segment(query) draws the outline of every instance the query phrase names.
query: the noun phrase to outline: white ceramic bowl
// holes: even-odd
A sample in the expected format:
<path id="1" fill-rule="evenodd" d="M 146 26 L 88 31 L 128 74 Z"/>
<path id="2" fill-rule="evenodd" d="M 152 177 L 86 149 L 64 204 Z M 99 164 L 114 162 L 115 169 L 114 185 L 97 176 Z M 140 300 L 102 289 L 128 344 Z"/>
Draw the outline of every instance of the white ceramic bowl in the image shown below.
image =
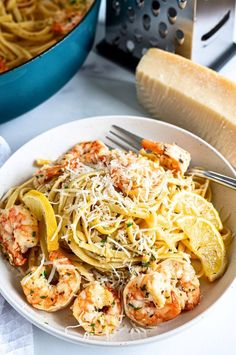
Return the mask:
<path id="1" fill-rule="evenodd" d="M 193 165 L 205 167 L 228 175 L 235 176 L 234 171 L 228 162 L 211 146 L 196 136 L 184 130 L 169 124 L 141 117 L 115 116 L 108 116 L 104 117 L 96 117 L 72 122 L 53 129 L 33 139 L 18 150 L 5 164 L 0 171 L 0 196 L 11 187 L 24 181 L 35 171 L 31 163 L 37 158 L 55 159 L 77 142 L 84 140 L 100 139 L 106 142 L 104 138 L 112 124 L 117 124 L 139 135 L 156 140 L 171 143 L 175 142 L 191 153 Z M 34 309 L 26 303 L 19 282 L 19 274 L 0 256 L 0 268 L 1 272 L 0 291 L 7 300 L 18 312 L 35 325 L 49 333 L 59 337 L 59 338 L 77 343 L 83 343 L 101 345 L 123 345 L 142 344 L 147 342 L 160 340 L 184 329 L 195 321 L 219 299 L 235 278 L 236 270 L 233 262 L 236 258 L 236 243 L 234 242 L 231 247 L 229 265 L 223 277 L 211 284 L 202 284 L 202 298 L 200 304 L 192 311 L 183 313 L 177 318 L 144 333 L 129 332 L 129 322 L 123 328 L 109 339 L 102 337 L 92 337 L 86 340 L 79 329 L 71 329 L 66 332 L 64 327 L 77 324 L 68 309 L 55 313 L 47 313 Z M 236 191 L 212 183 L 214 204 L 221 213 L 222 218 L 229 216 L 227 223 L 234 233 L 236 229 Z"/>

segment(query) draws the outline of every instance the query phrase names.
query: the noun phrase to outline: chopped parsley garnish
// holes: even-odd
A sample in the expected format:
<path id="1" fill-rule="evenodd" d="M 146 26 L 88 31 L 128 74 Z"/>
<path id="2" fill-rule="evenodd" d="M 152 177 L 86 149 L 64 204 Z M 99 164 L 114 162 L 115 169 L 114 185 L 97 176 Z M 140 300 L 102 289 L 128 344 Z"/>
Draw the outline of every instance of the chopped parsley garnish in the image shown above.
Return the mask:
<path id="1" fill-rule="evenodd" d="M 141 286 L 140 288 L 144 293 L 146 298 L 148 298 L 149 294 L 150 294 L 146 287 L 146 285 Z"/>
<path id="2" fill-rule="evenodd" d="M 146 285 L 144 285 L 139 288 L 143 291 L 146 291 Z"/>
<path id="3" fill-rule="evenodd" d="M 102 242 L 100 242 L 103 247 L 107 241 L 107 237 L 105 237 L 100 241 Z"/>
<path id="4" fill-rule="evenodd" d="M 130 227 L 134 224 L 132 222 L 128 222 L 127 225 L 127 227 Z"/>
<path id="5" fill-rule="evenodd" d="M 70 0 L 70 4 L 72 5 L 77 4 L 77 0 Z"/>
<path id="6" fill-rule="evenodd" d="M 45 299 L 49 296 L 40 296 L 41 299 Z"/>
<path id="7" fill-rule="evenodd" d="M 143 262 L 140 264 L 144 267 L 148 268 L 149 266 L 149 262 Z"/>
<path id="8" fill-rule="evenodd" d="M 36 235 L 36 231 L 33 231 L 32 234 L 33 237 L 37 236 Z"/>
<path id="9" fill-rule="evenodd" d="M 127 304 L 135 310 L 139 310 L 143 308 L 141 307 L 136 307 L 131 303 L 129 303 Z"/>
<path id="10" fill-rule="evenodd" d="M 156 261 L 156 258 L 152 253 L 150 258 L 151 260 L 152 261 Z"/>

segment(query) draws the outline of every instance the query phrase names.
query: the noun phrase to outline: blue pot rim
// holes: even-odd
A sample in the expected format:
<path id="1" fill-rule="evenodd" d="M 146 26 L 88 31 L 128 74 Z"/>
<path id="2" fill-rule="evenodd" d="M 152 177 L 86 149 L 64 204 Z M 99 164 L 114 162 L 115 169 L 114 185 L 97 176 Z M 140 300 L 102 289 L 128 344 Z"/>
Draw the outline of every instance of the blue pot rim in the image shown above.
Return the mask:
<path id="1" fill-rule="evenodd" d="M 0 73 L 0 78 L 9 74 L 19 69 L 20 68 L 22 68 L 32 62 L 35 61 L 49 52 L 59 45 L 72 35 L 73 32 L 77 30 L 77 29 L 86 19 L 93 10 L 94 8 L 101 0 L 94 0 L 94 2 L 90 8 L 80 22 L 70 31 L 58 41 L 53 45 L 37 55 L 23 63 L 4 72 Z"/>

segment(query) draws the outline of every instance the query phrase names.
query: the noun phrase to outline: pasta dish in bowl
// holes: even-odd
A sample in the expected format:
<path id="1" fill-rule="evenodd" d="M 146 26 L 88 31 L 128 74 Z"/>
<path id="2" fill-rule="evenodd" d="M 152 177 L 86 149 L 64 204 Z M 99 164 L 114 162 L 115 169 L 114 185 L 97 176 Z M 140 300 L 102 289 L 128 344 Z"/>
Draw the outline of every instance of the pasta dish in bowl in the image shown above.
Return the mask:
<path id="1" fill-rule="evenodd" d="M 212 194 L 208 181 L 184 174 L 192 158 L 188 151 L 176 144 L 155 142 L 148 139 L 138 154 L 109 148 L 99 139 L 81 141 L 55 159 L 49 160 L 48 155 L 37 161 L 38 168 L 29 179 L 7 191 L 1 200 L 0 227 L 0 239 L 3 252 L 14 267 L 21 271 L 18 284 L 29 306 L 41 314 L 56 314 L 61 312 L 75 320 L 66 326 L 67 332 L 72 328 L 74 337 L 90 337 L 89 342 L 122 333 L 124 327 L 144 329 L 152 334 L 166 325 L 167 329 L 177 320 L 197 311 L 206 300 L 205 285 L 210 288 L 213 281 L 220 279 L 227 267 L 232 236 L 230 229 L 224 226 L 217 210 L 211 202 Z M 159 151 L 160 143 L 164 148 L 164 153 Z"/>
<path id="2" fill-rule="evenodd" d="M 37 106 L 55 93 L 70 80 L 81 67 L 92 47 L 95 35 L 98 15 L 101 0 L 5 0 L 0 2 L 0 123 L 18 116 Z"/>
<path id="3" fill-rule="evenodd" d="M 0 4 L 0 73 L 15 67 L 29 60 L 43 52 L 54 45 L 77 25 L 85 15 L 90 8 L 94 1 L 92 0 L 2 0 Z"/>

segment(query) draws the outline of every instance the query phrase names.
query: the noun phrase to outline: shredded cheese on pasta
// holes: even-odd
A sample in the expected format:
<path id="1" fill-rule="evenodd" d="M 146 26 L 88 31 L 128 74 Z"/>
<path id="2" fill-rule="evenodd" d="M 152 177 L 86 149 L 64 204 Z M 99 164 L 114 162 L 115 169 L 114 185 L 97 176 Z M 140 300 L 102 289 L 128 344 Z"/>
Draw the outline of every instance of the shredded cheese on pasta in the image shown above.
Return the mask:
<path id="1" fill-rule="evenodd" d="M 59 222 L 56 232 L 59 236 L 60 246 L 65 251 L 86 282 L 97 280 L 104 284 L 108 282 L 116 288 L 124 286 L 128 279 L 148 270 L 156 270 L 158 262 L 168 258 L 191 261 L 199 259 L 188 250 L 184 242 L 186 236 L 175 221 L 184 215 L 184 211 L 177 213 L 174 208 L 174 202 L 177 195 L 183 191 L 191 192 L 210 200 L 211 194 L 208 180 L 183 175 L 164 168 L 160 165 L 158 156 L 141 151 L 140 154 L 128 153 L 117 150 L 111 150 L 107 161 L 86 164 L 79 159 L 75 166 L 70 161 L 56 176 L 52 176 L 48 181 L 43 173 L 58 165 L 58 161 L 45 166 L 31 179 L 20 186 L 10 190 L 1 201 L 1 207 L 10 207 L 14 204 L 21 202 L 25 193 L 32 189 L 36 189 L 45 194 L 52 206 Z M 231 235 L 229 230 L 225 229 L 222 238 L 229 241 Z M 195 208 L 194 204 L 189 204 L 188 209 L 194 215 Z M 55 266 L 50 273 L 49 280 L 53 279 L 55 272 Z M 45 246 L 41 246 L 46 257 Z M 199 270 L 200 276 L 203 270 Z"/>

